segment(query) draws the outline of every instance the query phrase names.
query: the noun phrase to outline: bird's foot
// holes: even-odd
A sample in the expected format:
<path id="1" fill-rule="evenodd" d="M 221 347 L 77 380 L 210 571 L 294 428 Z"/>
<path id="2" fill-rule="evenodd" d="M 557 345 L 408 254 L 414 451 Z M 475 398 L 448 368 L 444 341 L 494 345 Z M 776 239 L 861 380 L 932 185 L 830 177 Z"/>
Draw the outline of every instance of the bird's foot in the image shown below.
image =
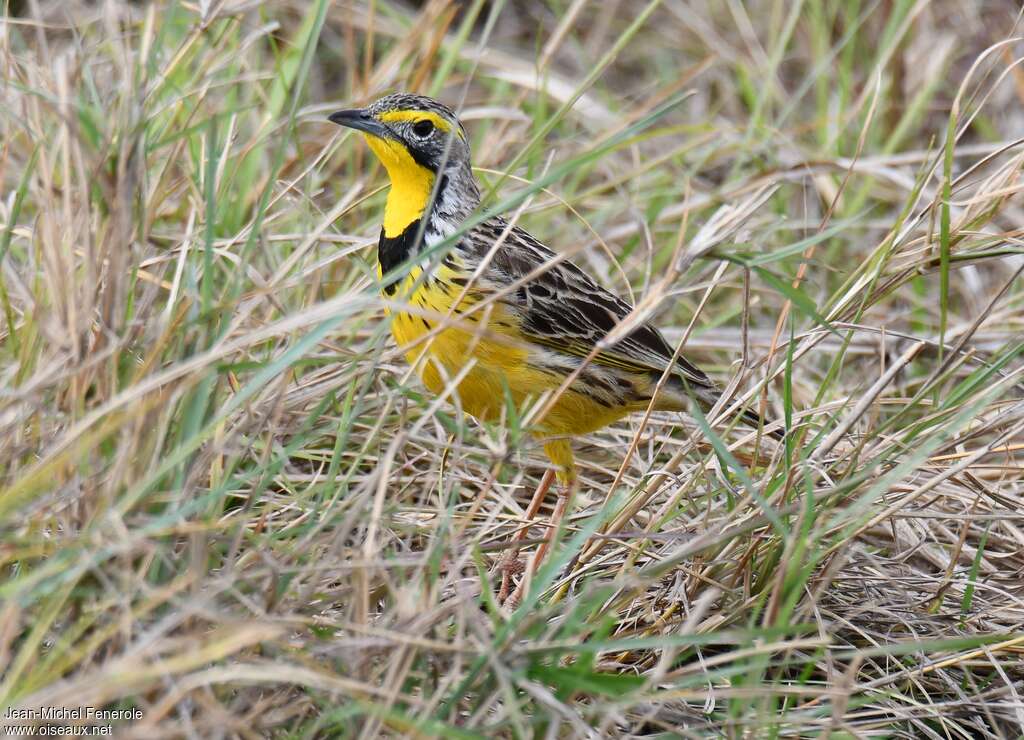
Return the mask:
<path id="1" fill-rule="evenodd" d="M 503 574 L 508 573 L 513 576 L 521 575 L 525 571 L 526 566 L 522 559 L 516 555 L 510 554 L 503 558 L 498 567 Z"/>
<path id="2" fill-rule="evenodd" d="M 498 595 L 498 603 L 503 606 L 515 606 L 509 602 L 513 576 L 524 574 L 526 567 L 519 557 L 520 543 L 526 535 L 538 512 L 545 495 L 555 478 L 555 471 L 550 469 L 545 472 L 533 495 L 525 515 L 526 525 L 518 530 L 510 540 L 511 548 L 497 566 L 502 575 L 501 584 Z"/>
<path id="3" fill-rule="evenodd" d="M 525 572 L 526 565 L 518 555 L 518 548 L 515 550 L 507 553 L 498 564 L 498 570 L 501 574 L 501 584 L 497 598 L 499 605 L 503 606 L 507 606 L 512 587 L 514 577 L 521 575 Z"/>
<path id="4" fill-rule="evenodd" d="M 529 587 L 531 579 L 540 569 L 554 538 L 562 525 L 572 492 L 572 485 L 562 485 L 558 491 L 558 499 L 551 517 L 547 525 L 547 535 L 538 547 L 524 573 L 516 589 L 507 600 L 503 600 L 503 605 L 507 608 L 515 608 L 522 599 Z"/>

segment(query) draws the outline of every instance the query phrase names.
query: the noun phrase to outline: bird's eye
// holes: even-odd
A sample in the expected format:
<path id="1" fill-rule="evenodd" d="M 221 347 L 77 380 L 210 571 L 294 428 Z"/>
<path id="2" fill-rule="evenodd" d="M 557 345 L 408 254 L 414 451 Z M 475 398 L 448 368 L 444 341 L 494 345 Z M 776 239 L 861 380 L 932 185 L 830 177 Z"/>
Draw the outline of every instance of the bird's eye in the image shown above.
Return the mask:
<path id="1" fill-rule="evenodd" d="M 412 127 L 412 130 L 415 135 L 420 138 L 428 138 L 433 132 L 435 128 L 433 122 L 425 119 L 415 122 Z"/>

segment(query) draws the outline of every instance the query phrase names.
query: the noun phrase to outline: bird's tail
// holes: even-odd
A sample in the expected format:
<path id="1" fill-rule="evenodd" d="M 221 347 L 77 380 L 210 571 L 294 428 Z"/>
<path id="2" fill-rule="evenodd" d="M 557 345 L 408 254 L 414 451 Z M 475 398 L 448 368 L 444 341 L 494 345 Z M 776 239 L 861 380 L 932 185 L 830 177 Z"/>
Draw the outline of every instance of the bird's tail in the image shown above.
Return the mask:
<path id="1" fill-rule="evenodd" d="M 748 409 L 744 409 L 742 413 L 742 418 L 745 423 L 757 429 L 765 428 L 765 433 L 780 441 L 784 439 L 786 435 L 784 429 L 780 428 L 766 429 L 772 421 L 764 419 L 757 413 Z"/>
<path id="2" fill-rule="evenodd" d="M 785 438 L 785 430 L 780 428 L 766 429 L 770 424 L 770 420 L 764 419 L 754 411 L 744 408 L 741 413 L 741 417 L 744 423 L 756 429 L 765 429 L 765 433 L 780 441 Z M 697 390 L 695 396 L 703 412 L 708 413 L 721 397 L 721 391 L 714 387 L 705 387 Z"/>

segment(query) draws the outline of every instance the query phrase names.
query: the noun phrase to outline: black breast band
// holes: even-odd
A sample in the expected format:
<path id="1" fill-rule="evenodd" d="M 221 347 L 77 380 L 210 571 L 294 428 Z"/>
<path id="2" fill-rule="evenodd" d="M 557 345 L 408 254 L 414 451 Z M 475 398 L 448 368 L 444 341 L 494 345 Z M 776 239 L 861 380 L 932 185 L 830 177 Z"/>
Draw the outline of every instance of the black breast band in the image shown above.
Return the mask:
<path id="1" fill-rule="evenodd" d="M 387 237 L 382 227 L 378 244 L 378 256 L 382 275 L 386 275 L 405 261 L 413 254 L 419 251 L 423 240 L 422 227 L 422 219 L 416 219 L 405 227 L 403 231 L 396 237 Z M 432 195 L 435 203 L 440 199 L 444 190 L 448 183 L 448 177 L 444 174 L 436 190 Z M 394 294 L 396 281 L 393 279 L 382 287 L 388 296 Z M 433 208 L 432 203 L 428 209 L 429 213 Z"/>
<path id="2" fill-rule="evenodd" d="M 385 276 L 394 269 L 407 260 L 409 256 L 418 250 L 419 245 L 422 241 L 421 220 L 417 219 L 409 224 L 397 237 L 387 237 L 382 227 L 378 245 L 378 257 L 381 268 L 381 273 Z M 395 292 L 395 280 L 393 279 L 384 286 L 384 290 L 389 296 Z"/>

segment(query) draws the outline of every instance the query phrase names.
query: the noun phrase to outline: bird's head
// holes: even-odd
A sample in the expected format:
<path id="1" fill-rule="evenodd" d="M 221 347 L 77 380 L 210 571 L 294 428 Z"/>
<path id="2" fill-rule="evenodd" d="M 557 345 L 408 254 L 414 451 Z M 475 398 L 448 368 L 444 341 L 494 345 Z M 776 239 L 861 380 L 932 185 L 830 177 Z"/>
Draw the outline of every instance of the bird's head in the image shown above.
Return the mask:
<path id="1" fill-rule="evenodd" d="M 339 125 L 360 131 L 389 174 L 392 190 L 385 216 L 385 230 L 389 235 L 402 232 L 414 210 L 417 219 L 427 207 L 429 196 L 438 178 L 446 176 L 459 187 L 477 191 L 470 169 L 470 149 L 466 133 L 454 112 L 442 103 L 425 96 L 400 93 L 384 97 L 365 108 L 339 111 L 330 115 L 329 120 Z"/>

